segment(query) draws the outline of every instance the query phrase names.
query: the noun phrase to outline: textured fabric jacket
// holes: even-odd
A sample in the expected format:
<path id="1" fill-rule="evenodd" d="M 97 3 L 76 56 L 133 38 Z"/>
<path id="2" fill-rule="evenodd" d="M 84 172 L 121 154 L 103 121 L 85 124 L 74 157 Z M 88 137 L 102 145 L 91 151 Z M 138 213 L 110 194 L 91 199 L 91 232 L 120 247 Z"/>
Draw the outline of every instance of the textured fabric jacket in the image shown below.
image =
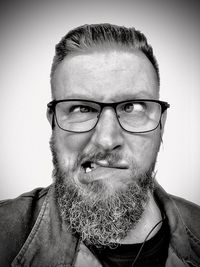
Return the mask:
<path id="1" fill-rule="evenodd" d="M 79 239 L 70 233 L 61 218 L 57 208 L 54 196 L 54 186 L 43 189 L 39 188 L 32 191 L 12 200 L 0 201 L 0 267 L 12 266 L 59 267 L 63 266 L 84 267 L 100 267 L 101 265 L 95 257 Z M 155 191 L 155 198 L 160 208 L 166 215 L 170 228 L 171 234 L 166 267 L 200 266 L 200 207 L 183 199 L 168 195 L 158 184 Z"/>

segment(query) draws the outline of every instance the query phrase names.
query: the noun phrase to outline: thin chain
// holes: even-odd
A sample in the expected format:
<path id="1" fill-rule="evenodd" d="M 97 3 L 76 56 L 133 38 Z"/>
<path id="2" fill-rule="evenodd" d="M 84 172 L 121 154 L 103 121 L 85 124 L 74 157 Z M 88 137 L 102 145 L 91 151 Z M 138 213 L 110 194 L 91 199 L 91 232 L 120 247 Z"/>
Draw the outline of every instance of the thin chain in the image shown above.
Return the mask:
<path id="1" fill-rule="evenodd" d="M 154 225 L 154 226 L 147 235 L 140 248 L 131 266 L 129 267 L 134 267 L 135 264 L 138 259 L 145 244 L 147 240 L 147 239 L 149 236 L 157 226 L 165 220 L 165 218 L 163 218 L 163 219 L 159 221 L 159 222 Z"/>

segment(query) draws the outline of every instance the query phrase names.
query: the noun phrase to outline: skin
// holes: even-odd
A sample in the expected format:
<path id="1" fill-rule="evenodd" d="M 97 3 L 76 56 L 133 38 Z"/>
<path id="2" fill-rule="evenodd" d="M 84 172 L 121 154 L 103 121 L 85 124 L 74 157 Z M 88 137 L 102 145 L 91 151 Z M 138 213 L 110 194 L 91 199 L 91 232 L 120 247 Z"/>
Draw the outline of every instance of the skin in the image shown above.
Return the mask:
<path id="1" fill-rule="evenodd" d="M 149 99 L 159 99 L 159 87 L 155 70 L 151 63 L 142 52 L 138 51 L 131 52 L 112 49 L 107 51 L 103 50 L 93 51 L 91 53 L 77 54 L 67 56 L 59 65 L 54 75 L 53 82 L 54 92 L 53 90 L 54 99 L 76 98 L 92 100 L 102 102 L 114 102 L 132 99 L 146 98 Z M 147 170 L 155 160 L 160 146 L 160 139 L 163 133 L 166 114 L 162 117 L 162 131 L 159 126 L 156 130 L 147 133 L 139 134 L 128 133 L 121 128 L 114 112 L 111 108 L 105 108 L 102 113 L 100 119 L 95 129 L 86 133 L 71 133 L 62 130 L 56 126 L 54 130 L 54 134 L 61 167 L 65 170 L 73 167 L 79 153 L 88 153 L 93 149 L 118 153 L 122 155 L 122 163 L 127 165 L 132 161 L 137 166 L 139 171 Z M 129 167 L 123 170 L 115 169 L 103 168 L 93 176 L 86 183 L 80 179 L 80 175 L 81 169 L 77 167 L 77 171 L 74 177 L 74 182 L 84 193 L 84 189 L 91 180 L 100 179 L 106 184 L 107 194 L 112 195 L 118 188 L 125 187 L 130 181 L 131 173 Z M 149 231 L 161 218 L 160 212 L 151 194 L 150 199 L 140 222 L 136 228 L 132 231 L 122 243 L 133 243 L 143 241 L 146 235 Z M 48 113 L 48 118 L 51 123 L 52 120 L 52 114 Z M 158 230 L 157 228 L 149 238 Z"/>

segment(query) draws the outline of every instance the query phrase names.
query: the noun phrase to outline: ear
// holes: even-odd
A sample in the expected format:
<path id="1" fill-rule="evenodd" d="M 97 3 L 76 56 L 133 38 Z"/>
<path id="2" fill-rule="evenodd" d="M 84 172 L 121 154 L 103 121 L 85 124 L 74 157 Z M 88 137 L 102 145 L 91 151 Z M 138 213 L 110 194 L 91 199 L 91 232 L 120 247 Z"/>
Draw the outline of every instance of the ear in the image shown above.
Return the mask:
<path id="1" fill-rule="evenodd" d="M 52 128 L 53 129 L 55 125 L 54 120 L 54 115 L 53 111 L 49 108 L 47 108 L 46 115 L 47 118 Z"/>
<path id="2" fill-rule="evenodd" d="M 162 115 L 160 124 L 161 134 L 161 138 L 163 136 L 165 123 L 167 118 L 167 111 L 166 109 Z"/>

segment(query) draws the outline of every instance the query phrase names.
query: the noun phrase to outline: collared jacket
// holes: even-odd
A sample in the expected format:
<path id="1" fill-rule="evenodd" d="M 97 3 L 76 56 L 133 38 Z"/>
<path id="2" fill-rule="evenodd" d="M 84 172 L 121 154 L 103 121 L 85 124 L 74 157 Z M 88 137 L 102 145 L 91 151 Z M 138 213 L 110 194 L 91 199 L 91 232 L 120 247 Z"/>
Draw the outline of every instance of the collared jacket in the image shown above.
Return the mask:
<path id="1" fill-rule="evenodd" d="M 2 201 L 0 203 L 0 267 L 14 266 L 55 267 L 101 267 L 102 265 L 82 242 L 76 236 L 72 235 L 60 216 L 55 199 L 54 188 L 54 184 L 45 189 L 39 188 L 24 194 L 15 199 Z M 193 266 L 200 267 L 200 207 L 183 199 L 169 195 L 158 185 L 156 185 L 155 193 L 155 199 L 158 205 L 167 218 L 170 229 L 170 242 L 168 250 L 168 256 L 165 267 L 180 267 Z"/>

